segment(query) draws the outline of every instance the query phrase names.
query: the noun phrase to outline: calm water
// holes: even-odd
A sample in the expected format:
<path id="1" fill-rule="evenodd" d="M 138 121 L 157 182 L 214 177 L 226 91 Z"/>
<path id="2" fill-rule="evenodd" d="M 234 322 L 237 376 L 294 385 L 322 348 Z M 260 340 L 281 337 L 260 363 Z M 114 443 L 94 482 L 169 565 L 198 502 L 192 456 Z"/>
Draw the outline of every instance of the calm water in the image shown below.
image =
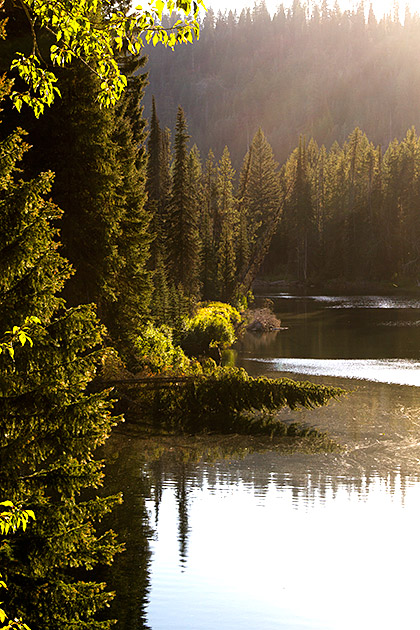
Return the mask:
<path id="1" fill-rule="evenodd" d="M 344 447 L 343 452 L 284 455 L 268 452 L 213 462 L 186 463 L 188 453 L 180 457 L 175 451 L 148 464 L 137 438 L 117 434 L 108 448 L 110 489 L 123 489 L 126 501 L 116 514 L 114 525 L 127 542 L 127 552 L 118 559 L 111 581 L 120 594 L 116 606 L 120 628 L 160 630 L 315 630 L 419 630 L 418 595 L 420 584 L 420 298 L 270 295 L 286 330 L 259 336 L 248 335 L 241 344 L 237 361 L 251 373 L 290 377 L 342 386 L 353 392 L 344 399 L 312 412 L 281 412 L 285 419 L 300 420 L 328 430 Z"/>

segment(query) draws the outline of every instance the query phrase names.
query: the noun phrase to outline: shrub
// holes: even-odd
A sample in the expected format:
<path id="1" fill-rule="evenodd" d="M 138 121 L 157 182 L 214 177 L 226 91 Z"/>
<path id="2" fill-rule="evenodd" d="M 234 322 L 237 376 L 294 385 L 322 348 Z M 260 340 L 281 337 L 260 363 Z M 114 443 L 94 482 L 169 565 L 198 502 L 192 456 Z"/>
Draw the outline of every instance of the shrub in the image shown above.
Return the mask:
<path id="1" fill-rule="evenodd" d="M 180 341 L 183 348 L 189 355 L 201 355 L 210 354 L 211 349 L 216 349 L 219 353 L 221 349 L 229 347 L 236 341 L 236 334 L 235 330 L 241 321 L 241 317 L 238 311 L 232 306 L 228 304 L 217 302 L 211 302 L 203 306 L 199 307 L 195 315 L 186 321 L 184 338 Z"/>
<path id="2" fill-rule="evenodd" d="M 172 371 L 183 372 L 189 367 L 190 361 L 179 346 L 174 345 L 172 331 L 169 327 L 163 326 L 156 328 L 149 322 L 144 327 L 141 333 L 137 338 L 135 342 L 135 348 L 138 368 L 142 371 L 149 372 L 154 374 L 166 371 Z"/>

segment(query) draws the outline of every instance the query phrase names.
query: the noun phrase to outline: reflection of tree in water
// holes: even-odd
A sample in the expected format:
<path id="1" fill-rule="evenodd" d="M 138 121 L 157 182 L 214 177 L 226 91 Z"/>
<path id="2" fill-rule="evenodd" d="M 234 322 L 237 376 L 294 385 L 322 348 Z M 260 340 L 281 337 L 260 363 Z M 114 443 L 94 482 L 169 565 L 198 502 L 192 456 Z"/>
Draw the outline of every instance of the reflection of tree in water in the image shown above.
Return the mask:
<path id="1" fill-rule="evenodd" d="M 397 469 L 391 471 L 379 468 L 373 465 L 362 470 L 357 467 L 346 472 L 343 468 L 344 459 L 337 457 L 326 465 L 327 459 L 319 471 L 316 461 L 297 455 L 294 459 L 290 456 L 280 457 L 273 453 L 255 454 L 241 460 L 228 462 L 185 464 L 182 467 L 169 460 L 160 462 L 160 469 L 166 490 L 170 492 L 173 487 L 178 509 L 178 524 L 181 564 L 185 566 L 189 528 L 188 523 L 188 498 L 194 488 L 199 487 L 212 491 L 241 486 L 262 499 L 273 486 L 280 492 L 290 492 L 296 508 L 303 503 L 308 506 L 330 499 L 334 500 L 343 491 L 361 501 L 367 500 L 370 493 L 380 485 L 381 489 L 391 495 L 399 495 L 403 503 L 407 487 L 413 482 L 414 477 L 403 474 Z M 152 479 L 153 485 L 157 480 L 155 473 Z"/>
<path id="2" fill-rule="evenodd" d="M 188 468 L 185 463 L 181 462 L 176 465 L 176 472 L 174 476 L 175 482 L 175 497 L 177 506 L 178 522 L 178 536 L 179 552 L 181 569 L 185 570 L 187 562 L 188 550 L 189 518 L 188 520 L 188 496 L 192 486 L 188 484 Z M 148 468 L 149 477 L 151 485 L 151 496 L 154 502 L 154 517 L 156 530 L 158 526 L 159 516 L 159 510 L 166 478 L 167 472 L 163 458 L 156 461 L 152 462 Z"/>
<path id="3" fill-rule="evenodd" d="M 124 491 L 124 504 L 116 508 L 106 527 L 112 526 L 126 546 L 126 551 L 116 559 L 113 566 L 98 577 L 107 581 L 110 587 L 118 593 L 109 616 L 118 618 L 117 628 L 124 630 L 147 630 L 146 611 L 149 596 L 151 555 L 149 541 L 153 535 L 146 500 L 154 504 L 154 526 L 157 532 L 163 493 L 170 493 L 176 502 L 177 510 L 173 525 L 177 525 L 180 566 L 182 571 L 186 570 L 190 530 L 189 515 L 196 489 L 201 487 L 210 493 L 240 487 L 263 501 L 269 490 L 290 494 L 295 508 L 314 505 L 333 499 L 344 491 L 357 500 L 365 501 L 378 484 L 390 494 L 404 498 L 405 491 L 414 478 L 401 473 L 395 466 L 391 472 L 390 462 L 385 459 L 382 463 L 366 450 L 366 456 L 356 452 L 321 454 L 258 452 L 246 455 L 242 447 L 236 455 L 231 442 L 226 449 L 226 437 L 222 438 L 217 450 L 218 458 L 214 461 L 214 440 L 210 450 L 205 441 L 199 442 L 193 438 L 187 438 L 183 448 L 172 445 L 167 449 L 161 436 L 155 442 L 133 437 L 115 434 L 106 447 L 106 493 Z"/>
<path id="4" fill-rule="evenodd" d="M 279 477 L 276 481 L 276 489 L 283 491 L 290 487 L 296 508 L 303 503 L 308 506 L 314 505 L 319 502 L 323 503 L 328 499 L 335 500 L 339 492 L 345 491 L 349 497 L 354 496 L 361 501 L 367 500 L 370 493 L 379 486 L 392 496 L 399 494 L 403 505 L 407 488 L 412 483 L 412 477 L 407 477 L 397 472 L 390 472 L 386 477 L 381 477 L 375 472 L 371 471 L 358 478 L 338 478 L 321 474 L 308 473 L 301 477 L 293 476 Z"/>
<path id="5" fill-rule="evenodd" d="M 130 458 L 126 449 L 117 452 L 107 453 L 106 478 L 106 492 L 123 492 L 123 503 L 114 510 L 108 522 L 117 533 L 120 541 L 124 542 L 125 551 L 117 556 L 112 566 L 106 569 L 101 576 L 116 593 L 108 616 L 117 619 L 116 629 L 125 630 L 150 630 L 146 622 L 146 611 L 150 587 L 150 571 L 151 555 L 149 543 L 153 533 L 150 524 L 145 502 L 150 493 L 150 483 L 142 468 L 136 464 L 135 459 Z"/>
<path id="6" fill-rule="evenodd" d="M 163 466 L 161 460 L 156 460 L 151 466 L 150 477 L 152 481 L 151 488 L 151 495 L 154 502 L 154 516 L 155 526 L 157 529 L 159 517 L 159 510 L 162 499 L 163 487 L 163 480 L 164 482 L 163 473 Z"/>
<path id="7" fill-rule="evenodd" d="M 176 485 L 176 496 L 178 512 L 178 536 L 179 548 L 180 562 L 182 570 L 185 570 L 187 562 L 188 548 L 188 536 L 189 532 L 188 515 L 188 482 L 186 474 L 186 465 L 181 465 L 178 473 Z"/>

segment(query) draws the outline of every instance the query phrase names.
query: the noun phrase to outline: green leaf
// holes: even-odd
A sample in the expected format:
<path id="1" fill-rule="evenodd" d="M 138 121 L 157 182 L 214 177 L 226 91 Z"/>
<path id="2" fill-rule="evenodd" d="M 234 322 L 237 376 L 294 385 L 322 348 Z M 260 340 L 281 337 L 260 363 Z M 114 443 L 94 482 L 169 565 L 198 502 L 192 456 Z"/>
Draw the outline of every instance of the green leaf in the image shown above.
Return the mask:
<path id="1" fill-rule="evenodd" d="M 156 0 L 155 3 L 155 10 L 160 20 L 162 18 L 162 14 L 165 6 L 165 3 L 161 0 Z"/>

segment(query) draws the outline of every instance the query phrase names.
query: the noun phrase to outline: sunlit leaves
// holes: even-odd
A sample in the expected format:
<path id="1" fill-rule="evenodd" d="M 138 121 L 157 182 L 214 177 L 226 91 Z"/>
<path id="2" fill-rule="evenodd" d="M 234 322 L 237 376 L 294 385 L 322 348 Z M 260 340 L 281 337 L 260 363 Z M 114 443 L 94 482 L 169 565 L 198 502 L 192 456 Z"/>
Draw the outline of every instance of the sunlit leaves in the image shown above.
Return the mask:
<path id="1" fill-rule="evenodd" d="M 26 317 L 23 327 L 13 326 L 12 330 L 5 331 L 4 339 L 0 343 L 0 354 L 5 351 L 13 360 L 15 352 L 14 346 L 17 341 L 23 347 L 27 342 L 30 346 L 34 345 L 30 336 L 35 326 L 39 326 L 41 322 L 39 318 L 34 316 Z"/>
<path id="2" fill-rule="evenodd" d="M 22 0 L 32 24 L 33 33 L 35 24 L 41 26 L 54 36 L 55 41 L 51 45 L 49 52 L 49 59 L 54 66 L 64 66 L 76 59 L 82 60 L 101 79 L 98 100 L 102 106 L 108 107 L 114 104 L 120 97 L 127 84 L 127 78 L 122 74 L 115 58 L 115 52 L 126 48 L 130 54 L 138 55 L 145 43 L 160 44 L 171 48 L 180 43 L 191 43 L 194 36 L 198 38 L 199 34 L 198 12 L 200 7 L 205 8 L 202 0 L 195 2 L 178 0 L 174 1 L 153 0 L 145 6 L 139 5 L 133 13 L 127 15 L 120 11 L 116 11 L 106 18 L 101 16 L 98 0 L 71 0 L 66 4 L 49 0 Z M 15 70 L 28 86 L 28 91 L 23 93 L 13 92 L 10 98 L 19 111 L 24 103 L 32 108 L 36 116 L 42 114 L 45 106 L 50 106 L 59 93 L 54 72 L 47 70 L 41 60 L 36 41 L 34 41 L 33 51 L 29 56 L 17 52 L 11 66 Z M 181 15 L 181 19 L 177 20 L 173 26 L 167 29 L 162 26 L 161 22 L 164 10 L 170 12 L 177 10 Z"/>
<path id="3" fill-rule="evenodd" d="M 5 535 L 16 532 L 20 528 L 25 530 L 30 519 L 35 520 L 35 513 L 31 510 L 25 510 L 14 505 L 9 499 L 0 503 L 0 534 Z M 0 630 L 30 630 L 28 626 L 19 619 L 8 619 L 7 615 L 4 610 L 0 607 L 0 623 L 3 624 Z M 0 575 L 0 588 L 7 589 L 7 585 Z"/>
<path id="4" fill-rule="evenodd" d="M 35 520 L 35 513 L 31 510 L 25 510 L 15 506 L 11 501 L 7 500 L 0 503 L 0 534 L 5 535 L 13 533 L 20 528 L 25 531 L 29 521 L 31 519 Z"/>
<path id="5" fill-rule="evenodd" d="M 203 354 L 209 351 L 210 348 L 225 348 L 231 346 L 236 340 L 235 327 L 239 325 L 241 318 L 239 313 L 233 306 L 219 302 L 212 302 L 199 308 L 193 317 L 188 319 L 186 323 L 186 333 L 184 342 L 186 347 L 192 346 L 195 349 L 197 354 Z"/>

